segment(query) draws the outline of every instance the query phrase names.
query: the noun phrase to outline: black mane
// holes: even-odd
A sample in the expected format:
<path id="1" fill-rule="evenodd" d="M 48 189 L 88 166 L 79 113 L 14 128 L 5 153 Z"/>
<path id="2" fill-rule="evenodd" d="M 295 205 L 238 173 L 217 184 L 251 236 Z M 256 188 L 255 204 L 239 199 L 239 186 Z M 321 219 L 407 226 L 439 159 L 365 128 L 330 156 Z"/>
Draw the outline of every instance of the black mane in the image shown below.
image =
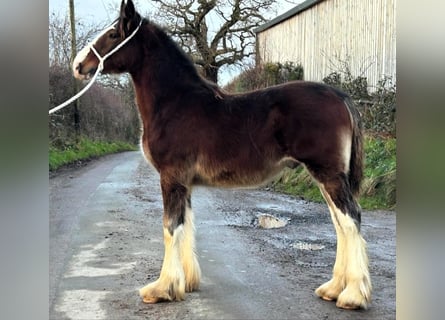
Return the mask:
<path id="1" fill-rule="evenodd" d="M 147 28 L 151 29 L 151 35 L 154 39 L 150 39 L 150 47 L 155 47 L 157 52 L 156 57 L 158 67 L 162 67 L 162 74 L 168 75 L 173 74 L 177 75 L 178 80 L 184 81 L 188 79 L 187 83 L 197 84 L 200 88 L 211 91 L 215 97 L 222 99 L 226 93 L 215 83 L 207 79 L 200 75 L 193 61 L 179 45 L 175 42 L 164 28 L 146 19 L 143 24 L 147 24 Z"/>

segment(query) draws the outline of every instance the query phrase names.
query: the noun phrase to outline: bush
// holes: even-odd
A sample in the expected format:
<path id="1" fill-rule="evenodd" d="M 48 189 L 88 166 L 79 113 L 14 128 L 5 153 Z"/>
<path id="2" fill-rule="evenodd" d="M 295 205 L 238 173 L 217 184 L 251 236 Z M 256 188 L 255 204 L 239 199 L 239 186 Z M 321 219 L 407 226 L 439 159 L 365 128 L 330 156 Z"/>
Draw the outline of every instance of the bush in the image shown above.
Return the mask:
<path id="1" fill-rule="evenodd" d="M 128 81 L 120 83 L 120 86 L 113 83 L 110 87 L 103 86 L 103 83 L 96 82 L 80 99 L 79 116 L 80 114 L 80 130 L 79 135 L 76 131 L 74 125 L 74 109 L 72 105 L 60 110 L 49 117 L 49 134 L 50 146 L 60 149 L 66 149 L 79 142 L 80 137 L 86 137 L 94 141 L 122 141 L 134 144 L 138 142 L 140 135 L 140 124 L 139 117 L 134 100 L 133 90 L 131 85 Z M 74 95 L 72 91 L 72 86 L 66 84 L 72 83 L 73 79 L 71 72 L 65 68 L 54 65 L 49 68 L 49 108 L 52 108 Z"/>
<path id="2" fill-rule="evenodd" d="M 292 62 L 287 62 L 283 64 L 279 63 L 266 63 L 263 68 L 264 68 L 264 76 L 266 86 L 273 85 L 295 80 L 304 80 L 304 72 L 303 68 L 300 64 L 296 64 Z"/>
<path id="3" fill-rule="evenodd" d="M 395 137 L 396 135 L 396 120 L 395 116 L 396 110 L 396 86 L 390 77 L 385 77 L 380 80 L 372 93 L 368 93 L 368 85 L 366 77 L 353 77 L 348 69 L 342 72 L 344 76 L 339 72 L 333 72 L 323 79 L 325 83 L 338 88 L 347 93 L 353 98 L 357 105 L 361 114 L 363 123 L 364 129 L 370 132 L 389 135 Z"/>
<path id="4" fill-rule="evenodd" d="M 259 65 L 254 67 L 249 67 L 238 77 L 225 87 L 226 90 L 233 92 L 244 92 L 258 89 L 273 85 L 295 80 L 304 80 L 304 71 L 302 65 L 291 62 L 287 62 L 283 64 L 279 63 L 267 63 L 263 65 Z"/>

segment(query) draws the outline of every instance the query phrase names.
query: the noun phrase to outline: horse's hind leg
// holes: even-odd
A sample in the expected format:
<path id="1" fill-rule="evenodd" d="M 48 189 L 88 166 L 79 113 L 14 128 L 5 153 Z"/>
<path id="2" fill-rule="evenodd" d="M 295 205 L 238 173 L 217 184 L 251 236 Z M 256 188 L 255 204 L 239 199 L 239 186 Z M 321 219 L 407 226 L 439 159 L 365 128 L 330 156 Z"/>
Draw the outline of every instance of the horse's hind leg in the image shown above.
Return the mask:
<path id="1" fill-rule="evenodd" d="M 337 236 L 337 255 L 333 270 L 333 278 L 329 281 L 321 286 L 316 290 L 316 294 L 322 298 L 328 300 L 337 300 L 337 306 L 341 308 L 350 309 L 354 309 L 361 308 L 366 309 L 371 297 L 371 285 L 368 267 L 368 259 L 366 249 L 366 243 L 360 233 L 360 224 L 361 216 L 360 209 L 353 196 L 350 190 L 346 175 L 341 173 L 335 177 L 319 181 L 319 187 L 328 205 L 335 228 Z"/>
<path id="2" fill-rule="evenodd" d="M 187 235 L 188 227 L 184 226 L 187 203 L 187 197 L 188 191 L 182 184 L 169 182 L 170 179 L 163 179 L 161 174 L 161 184 L 163 195 L 164 205 L 163 228 L 165 250 L 163 263 L 159 279 L 151 283 L 139 290 L 140 295 L 145 303 L 156 303 L 160 301 L 164 301 L 183 300 L 185 296 L 186 281 L 182 258 L 181 250 L 184 246 L 185 239 L 188 239 Z"/>
<path id="3" fill-rule="evenodd" d="M 322 194 L 328 204 L 329 209 L 331 216 L 332 221 L 334 225 L 337 237 L 337 241 L 336 258 L 333 269 L 333 275 L 332 279 L 321 286 L 316 290 L 316 294 L 322 298 L 329 301 L 336 300 L 345 287 L 345 271 L 346 267 L 345 254 L 345 236 L 343 231 L 339 223 L 334 210 L 335 205 L 332 202 L 330 198 L 322 185 L 319 185 Z"/>

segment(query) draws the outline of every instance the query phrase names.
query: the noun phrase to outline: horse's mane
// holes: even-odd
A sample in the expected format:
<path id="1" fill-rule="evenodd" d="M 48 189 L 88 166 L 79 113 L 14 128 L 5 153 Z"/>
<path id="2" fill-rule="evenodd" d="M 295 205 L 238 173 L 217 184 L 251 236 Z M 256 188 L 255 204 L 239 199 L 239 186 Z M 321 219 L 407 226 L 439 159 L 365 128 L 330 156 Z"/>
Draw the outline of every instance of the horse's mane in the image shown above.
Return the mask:
<path id="1" fill-rule="evenodd" d="M 160 45 L 164 46 L 166 48 L 165 52 L 171 56 L 171 61 L 175 61 L 176 66 L 179 66 L 187 75 L 192 80 L 201 86 L 213 92 L 215 97 L 222 100 L 227 93 L 222 89 L 215 83 L 207 79 L 200 75 L 193 61 L 177 43 L 168 34 L 166 30 L 160 26 L 152 22 L 145 19 L 149 27 L 152 31 L 156 37 Z"/>

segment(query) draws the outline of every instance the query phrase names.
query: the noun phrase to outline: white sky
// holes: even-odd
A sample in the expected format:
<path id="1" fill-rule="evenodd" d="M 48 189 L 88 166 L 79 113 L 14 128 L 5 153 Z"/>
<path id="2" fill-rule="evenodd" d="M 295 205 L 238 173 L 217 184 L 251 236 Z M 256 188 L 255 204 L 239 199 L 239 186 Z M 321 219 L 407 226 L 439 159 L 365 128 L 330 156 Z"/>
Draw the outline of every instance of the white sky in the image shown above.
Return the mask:
<path id="1" fill-rule="evenodd" d="M 112 22 L 117 16 L 121 1 L 119 0 L 75 0 L 74 2 L 76 18 L 82 20 L 88 25 L 88 22 L 96 23 L 104 25 Z M 49 0 L 49 14 L 54 13 L 62 16 L 64 15 L 68 15 L 69 0 Z M 271 14 L 271 19 L 289 10 L 305 0 L 277 0 L 277 12 Z M 223 68 L 219 74 L 219 82 L 222 86 L 227 83 L 240 72 L 239 68 L 229 68 Z M 152 6 L 150 0 L 133 0 L 137 11 L 143 16 L 148 16 Z"/>

